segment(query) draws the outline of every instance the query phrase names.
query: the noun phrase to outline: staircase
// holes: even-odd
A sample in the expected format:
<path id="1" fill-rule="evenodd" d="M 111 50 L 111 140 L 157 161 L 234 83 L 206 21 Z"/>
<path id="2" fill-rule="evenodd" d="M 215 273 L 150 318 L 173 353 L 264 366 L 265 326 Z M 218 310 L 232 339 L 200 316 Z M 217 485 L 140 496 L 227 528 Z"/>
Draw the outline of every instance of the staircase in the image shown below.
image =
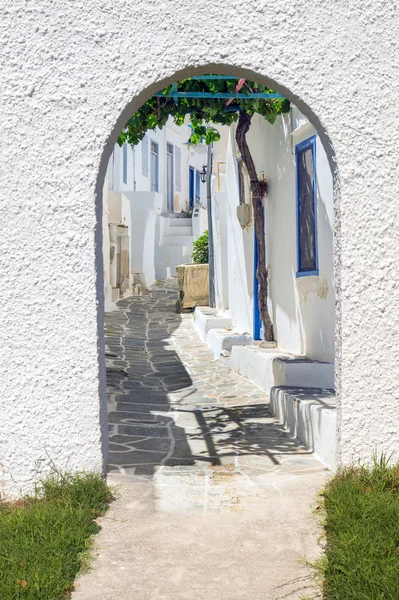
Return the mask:
<path id="1" fill-rule="evenodd" d="M 177 274 L 176 269 L 177 265 L 192 263 L 191 255 L 193 250 L 193 243 L 195 239 L 193 235 L 191 218 L 181 218 L 174 215 L 165 216 L 161 215 L 159 218 L 160 222 L 160 238 L 156 251 L 157 255 L 156 264 L 156 279 L 166 279 Z"/>

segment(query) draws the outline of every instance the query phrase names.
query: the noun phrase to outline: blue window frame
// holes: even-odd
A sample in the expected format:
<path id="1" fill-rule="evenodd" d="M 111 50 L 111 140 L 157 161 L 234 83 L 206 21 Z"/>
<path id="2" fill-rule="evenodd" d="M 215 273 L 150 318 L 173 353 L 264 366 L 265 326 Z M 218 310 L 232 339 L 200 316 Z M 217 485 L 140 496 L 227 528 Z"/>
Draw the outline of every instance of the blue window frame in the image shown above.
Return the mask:
<path id="1" fill-rule="evenodd" d="M 127 184 L 127 144 L 125 143 L 122 148 L 123 156 L 123 183 L 126 184 Z"/>
<path id="2" fill-rule="evenodd" d="M 194 168 L 190 166 L 189 169 L 189 204 L 192 209 L 194 206 L 194 188 L 195 180 L 194 182 L 195 177 L 194 172 L 195 174 L 195 170 Z"/>
<path id="3" fill-rule="evenodd" d="M 151 191 L 159 192 L 159 147 L 157 143 L 151 140 Z"/>
<path id="4" fill-rule="evenodd" d="M 196 177 L 195 196 L 195 202 L 198 207 L 200 205 L 201 193 L 201 175 L 199 170 L 196 170 Z"/>
<path id="5" fill-rule="evenodd" d="M 297 254 L 298 258 L 297 273 L 297 277 L 315 275 L 319 275 L 318 264 L 317 220 L 316 189 L 316 137 L 314 136 L 296 146 L 297 192 Z"/>

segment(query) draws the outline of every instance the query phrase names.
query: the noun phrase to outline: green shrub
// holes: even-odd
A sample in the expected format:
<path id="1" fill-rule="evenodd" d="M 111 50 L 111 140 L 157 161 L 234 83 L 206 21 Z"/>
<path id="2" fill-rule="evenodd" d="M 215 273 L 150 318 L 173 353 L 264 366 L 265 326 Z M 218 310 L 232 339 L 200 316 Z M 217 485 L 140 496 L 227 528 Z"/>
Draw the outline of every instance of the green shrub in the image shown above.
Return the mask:
<path id="1" fill-rule="evenodd" d="M 42 484 L 34 497 L 27 497 L 15 503 L 0 502 L 0 600 L 26 599 L 31 600 L 60 600 L 70 597 L 73 587 L 73 582 L 78 572 L 87 565 L 90 559 L 93 535 L 101 529 L 94 520 L 105 512 L 112 498 L 112 494 L 103 478 L 97 474 L 80 474 L 48 479 Z"/>
<path id="2" fill-rule="evenodd" d="M 205 231 L 204 234 L 199 237 L 193 244 L 193 250 L 192 257 L 195 264 L 207 264 L 209 261 L 209 244 L 208 231 Z"/>

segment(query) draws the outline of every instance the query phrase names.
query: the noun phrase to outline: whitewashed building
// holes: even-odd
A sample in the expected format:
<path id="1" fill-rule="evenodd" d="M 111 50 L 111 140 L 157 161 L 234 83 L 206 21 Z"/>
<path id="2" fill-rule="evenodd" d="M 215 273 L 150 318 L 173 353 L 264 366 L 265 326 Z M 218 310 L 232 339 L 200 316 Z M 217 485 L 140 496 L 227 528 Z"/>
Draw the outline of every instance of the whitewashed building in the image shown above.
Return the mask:
<path id="1" fill-rule="evenodd" d="M 279 116 L 273 126 L 259 115 L 254 115 L 247 139 L 259 177 L 268 181 L 268 195 L 264 202 L 265 219 L 266 263 L 268 274 L 268 305 L 274 332 L 274 343 L 263 342 L 263 329 L 258 306 L 258 286 L 256 276 L 257 255 L 249 179 L 235 141 L 235 125 L 221 129 L 221 141 L 214 146 L 213 156 L 212 215 L 215 264 L 215 310 L 196 309 L 195 320 L 200 336 L 212 347 L 215 357 L 254 381 L 270 395 L 272 408 L 295 436 L 300 438 L 330 466 L 335 466 L 335 436 L 336 428 L 335 399 L 331 391 L 334 387 L 335 293 L 333 267 L 333 180 L 326 154 L 315 129 L 296 107 L 292 107 L 290 113 Z"/>
<path id="2" fill-rule="evenodd" d="M 148 132 L 144 139 L 135 147 L 125 144 L 121 147 L 116 144 L 109 162 L 103 195 L 103 243 L 105 296 L 106 310 L 113 307 L 112 303 L 123 297 L 147 288 L 157 280 L 176 275 L 175 266 L 191 262 L 192 243 L 207 227 L 206 198 L 206 186 L 201 183 L 200 172 L 206 159 L 206 148 L 203 143 L 196 146 L 189 143 L 190 129 L 187 125 L 176 126 L 170 118 L 164 128 Z"/>

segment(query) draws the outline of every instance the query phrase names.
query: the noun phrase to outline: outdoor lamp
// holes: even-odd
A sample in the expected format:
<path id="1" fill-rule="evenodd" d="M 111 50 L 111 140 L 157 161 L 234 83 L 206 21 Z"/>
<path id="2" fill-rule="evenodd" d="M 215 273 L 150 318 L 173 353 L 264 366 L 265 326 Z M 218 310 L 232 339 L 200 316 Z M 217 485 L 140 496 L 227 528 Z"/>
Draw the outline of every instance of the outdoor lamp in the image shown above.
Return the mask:
<path id="1" fill-rule="evenodd" d="M 207 178 L 207 169 L 206 165 L 203 165 L 202 170 L 200 172 L 201 182 L 204 183 L 206 182 Z"/>

